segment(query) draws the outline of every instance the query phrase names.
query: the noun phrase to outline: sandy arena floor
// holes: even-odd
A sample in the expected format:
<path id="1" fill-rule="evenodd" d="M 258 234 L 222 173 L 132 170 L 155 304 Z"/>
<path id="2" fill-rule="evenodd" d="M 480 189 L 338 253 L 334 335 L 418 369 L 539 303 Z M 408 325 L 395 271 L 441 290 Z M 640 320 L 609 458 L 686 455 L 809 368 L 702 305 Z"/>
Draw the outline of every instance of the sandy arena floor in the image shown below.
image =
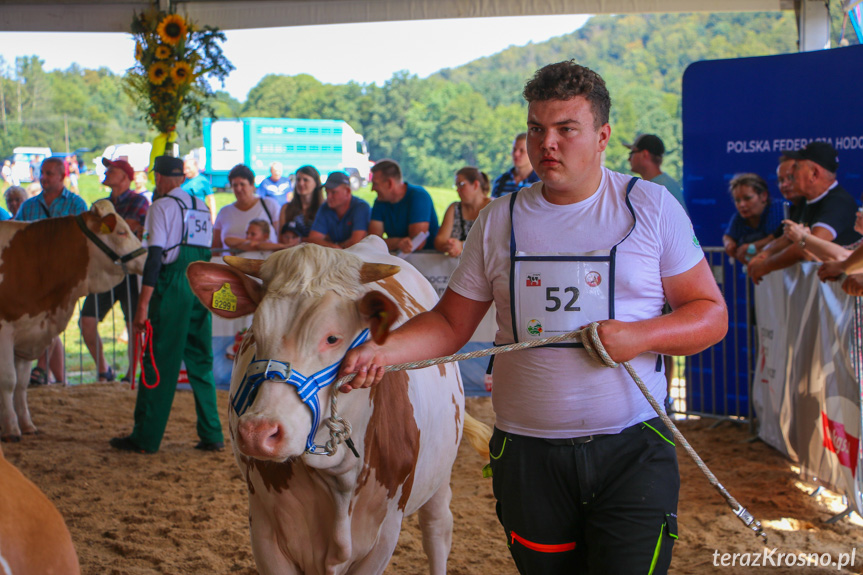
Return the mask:
<path id="1" fill-rule="evenodd" d="M 52 387 L 29 390 L 32 415 L 41 433 L 2 447 L 8 459 L 49 495 L 67 521 L 85 574 L 257 574 L 249 542 L 246 489 L 229 449 L 221 453 L 203 453 L 191 448 L 196 443 L 194 405 L 191 392 L 179 391 L 161 452 L 150 456 L 117 452 L 108 446 L 108 439 L 130 431 L 135 394 L 122 384 L 94 384 L 68 388 Z M 679 513 L 680 536 L 671 572 L 677 574 L 725 573 L 770 573 L 774 574 L 863 573 L 863 521 L 856 515 L 830 526 L 823 522 L 842 508 L 836 496 L 808 497 L 812 487 L 800 483 L 789 462 L 762 442 L 747 443 L 748 427 L 725 423 L 710 430 L 711 421 L 682 422 L 681 430 L 726 488 L 769 528 L 769 547 L 778 547 L 777 553 L 831 553 L 833 562 L 858 544 L 855 568 L 817 567 L 714 567 L 714 553 L 758 553 L 764 550 L 752 533 L 746 530 L 684 452 L 679 449 L 683 485 Z M 516 574 L 494 511 L 491 483 L 479 474 L 484 461 L 468 446 L 462 445 L 453 473 L 455 531 L 448 572 L 452 574 Z M 416 519 L 408 517 L 387 574 L 421 574 L 427 572 Z M 488 398 L 468 398 L 468 410 L 477 418 L 492 424 L 494 417 Z M 221 413 L 227 413 L 227 392 L 219 391 Z"/>

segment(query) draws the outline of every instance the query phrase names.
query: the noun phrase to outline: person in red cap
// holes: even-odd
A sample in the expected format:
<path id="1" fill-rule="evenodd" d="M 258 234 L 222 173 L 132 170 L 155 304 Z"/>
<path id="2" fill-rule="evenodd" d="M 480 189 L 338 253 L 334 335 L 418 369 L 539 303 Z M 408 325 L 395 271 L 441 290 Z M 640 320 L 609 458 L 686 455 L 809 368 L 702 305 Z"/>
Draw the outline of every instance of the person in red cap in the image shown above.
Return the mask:
<path id="1" fill-rule="evenodd" d="M 102 341 L 98 332 L 98 325 L 113 307 L 116 301 L 120 302 L 127 328 L 131 337 L 132 315 L 137 305 L 138 293 L 138 283 L 135 277 L 128 276 L 110 291 L 87 296 L 82 307 L 79 323 L 83 339 L 96 364 L 100 381 L 114 381 L 115 375 L 113 367 L 107 364 L 104 355 Z M 128 162 L 122 159 L 113 161 L 103 158 L 102 162 L 106 169 L 103 184 L 112 190 L 107 199 L 113 204 L 116 212 L 128 223 L 131 230 L 140 238 L 150 203 L 146 198 L 130 189 L 131 184 L 134 180 L 134 170 Z"/>

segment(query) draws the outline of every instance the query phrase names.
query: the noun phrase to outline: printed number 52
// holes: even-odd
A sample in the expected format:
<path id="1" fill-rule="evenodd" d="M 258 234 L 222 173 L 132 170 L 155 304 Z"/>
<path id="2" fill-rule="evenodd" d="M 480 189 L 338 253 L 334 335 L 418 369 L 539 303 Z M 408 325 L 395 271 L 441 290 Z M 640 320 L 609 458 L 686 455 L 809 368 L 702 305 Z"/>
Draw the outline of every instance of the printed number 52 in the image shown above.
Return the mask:
<path id="1" fill-rule="evenodd" d="M 546 306 L 545 311 L 552 312 L 559 310 L 561 306 L 561 300 L 554 294 L 561 289 L 557 287 L 546 287 L 546 302 L 551 302 L 551 306 Z M 579 295 L 579 291 L 577 287 L 564 287 L 564 293 L 570 293 L 571 297 L 569 301 L 564 307 L 564 311 L 580 311 L 580 307 L 574 305 L 578 299 Z"/>

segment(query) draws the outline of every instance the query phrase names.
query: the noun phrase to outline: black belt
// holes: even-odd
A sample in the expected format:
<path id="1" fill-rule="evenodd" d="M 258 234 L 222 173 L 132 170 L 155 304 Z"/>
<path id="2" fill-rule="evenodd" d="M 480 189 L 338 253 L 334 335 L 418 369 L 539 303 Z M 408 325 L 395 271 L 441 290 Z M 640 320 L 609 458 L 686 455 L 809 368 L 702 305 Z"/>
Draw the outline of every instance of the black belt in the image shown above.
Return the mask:
<path id="1" fill-rule="evenodd" d="M 639 423 L 632 426 L 625 428 L 620 432 L 616 434 L 598 434 L 569 438 L 542 438 L 542 441 L 555 446 L 571 446 L 585 444 L 595 440 L 607 437 L 638 432 L 643 428 L 643 423 Z"/>
<path id="2" fill-rule="evenodd" d="M 615 434 L 596 434 L 592 435 L 570 438 L 562 438 L 558 439 L 552 438 L 543 438 L 543 441 L 551 445 L 558 446 L 573 446 L 588 443 L 600 438 L 607 437 Z"/>

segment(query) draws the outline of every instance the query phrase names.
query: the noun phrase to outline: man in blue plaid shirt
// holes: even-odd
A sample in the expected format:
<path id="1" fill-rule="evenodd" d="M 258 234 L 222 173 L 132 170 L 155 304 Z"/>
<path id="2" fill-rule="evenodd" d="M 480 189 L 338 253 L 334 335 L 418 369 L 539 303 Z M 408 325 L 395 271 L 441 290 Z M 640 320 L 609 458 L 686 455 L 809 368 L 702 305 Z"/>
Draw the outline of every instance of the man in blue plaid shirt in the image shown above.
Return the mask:
<path id="1" fill-rule="evenodd" d="M 513 163 L 513 168 L 505 172 L 495 179 L 492 185 L 491 194 L 491 198 L 497 198 L 512 193 L 539 181 L 539 177 L 533 169 L 532 165 L 528 156 L 526 146 L 527 133 L 521 133 L 516 136 L 514 140 L 511 154 Z"/>
<path id="2" fill-rule="evenodd" d="M 61 158 L 51 157 L 44 160 L 41 167 L 40 182 L 43 191 L 38 195 L 25 201 L 21 206 L 15 219 L 19 221 L 35 221 L 50 218 L 77 214 L 87 211 L 87 205 L 81 197 L 71 192 L 64 187 L 65 166 Z"/>
<path id="3" fill-rule="evenodd" d="M 38 195 L 23 202 L 16 215 L 16 220 L 30 222 L 50 218 L 77 214 L 87 211 L 86 203 L 82 198 L 66 189 L 64 185 L 65 167 L 63 160 L 55 157 L 45 158 L 41 165 L 40 182 L 43 191 Z M 45 385 L 48 381 L 47 368 L 50 360 L 51 370 L 58 382 L 65 381 L 64 348 L 59 335 L 52 342 L 45 354 L 41 356 L 31 374 L 30 385 Z"/>

